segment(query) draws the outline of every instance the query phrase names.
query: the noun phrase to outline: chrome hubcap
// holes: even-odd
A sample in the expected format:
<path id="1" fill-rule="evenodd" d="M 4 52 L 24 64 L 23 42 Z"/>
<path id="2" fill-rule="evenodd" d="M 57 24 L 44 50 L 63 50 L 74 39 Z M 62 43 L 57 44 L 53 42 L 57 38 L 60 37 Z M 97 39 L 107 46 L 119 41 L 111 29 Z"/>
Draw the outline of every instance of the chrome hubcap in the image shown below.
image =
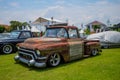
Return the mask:
<path id="1" fill-rule="evenodd" d="M 11 53 L 12 51 L 12 46 L 10 45 L 5 45 L 3 48 L 3 52 L 7 54 Z"/>
<path id="2" fill-rule="evenodd" d="M 60 62 L 60 55 L 55 53 L 56 54 L 52 54 L 50 58 L 50 64 L 53 66 L 57 66 Z"/>

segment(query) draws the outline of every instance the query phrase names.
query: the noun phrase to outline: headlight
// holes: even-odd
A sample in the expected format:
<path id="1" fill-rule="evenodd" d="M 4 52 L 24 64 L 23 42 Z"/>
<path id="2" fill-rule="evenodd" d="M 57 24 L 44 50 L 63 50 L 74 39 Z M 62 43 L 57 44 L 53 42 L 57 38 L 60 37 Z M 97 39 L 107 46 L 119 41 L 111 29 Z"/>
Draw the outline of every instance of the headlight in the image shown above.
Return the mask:
<path id="1" fill-rule="evenodd" d="M 17 46 L 18 51 L 19 49 L 21 48 Z"/>
<path id="2" fill-rule="evenodd" d="M 40 51 L 38 50 L 36 51 L 37 55 L 40 55 Z"/>

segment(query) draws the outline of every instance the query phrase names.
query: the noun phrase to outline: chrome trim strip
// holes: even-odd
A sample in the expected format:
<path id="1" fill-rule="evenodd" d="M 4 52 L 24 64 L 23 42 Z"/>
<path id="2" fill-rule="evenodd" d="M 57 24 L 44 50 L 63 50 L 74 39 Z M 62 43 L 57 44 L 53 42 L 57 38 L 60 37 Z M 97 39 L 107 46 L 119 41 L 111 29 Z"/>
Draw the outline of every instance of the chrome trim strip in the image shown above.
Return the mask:
<path id="1" fill-rule="evenodd" d="M 21 54 L 27 55 L 32 57 L 33 60 L 34 58 L 31 54 L 27 54 L 23 52 L 18 52 Z"/>
<path id="2" fill-rule="evenodd" d="M 29 54 L 27 54 L 24 52 L 18 52 L 21 54 L 28 55 L 32 57 L 32 59 L 34 59 L 33 55 Z M 37 59 L 47 59 L 47 57 L 37 57 Z"/>
<path id="3" fill-rule="evenodd" d="M 35 53 L 35 51 L 34 51 L 23 49 L 20 48 L 19 50 L 23 50 L 23 51 L 32 52 L 34 55 L 37 60 L 37 55 Z M 20 51 L 18 51 L 20 52 L 22 51 Z"/>
<path id="4" fill-rule="evenodd" d="M 39 57 L 36 59 L 47 59 L 47 57 Z"/>

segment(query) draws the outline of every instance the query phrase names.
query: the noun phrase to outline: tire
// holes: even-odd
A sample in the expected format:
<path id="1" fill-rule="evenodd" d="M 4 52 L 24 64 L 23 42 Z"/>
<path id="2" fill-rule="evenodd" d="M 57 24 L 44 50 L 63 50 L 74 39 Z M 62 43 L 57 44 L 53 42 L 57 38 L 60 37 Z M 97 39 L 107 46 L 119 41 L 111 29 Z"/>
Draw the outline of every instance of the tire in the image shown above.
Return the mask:
<path id="1" fill-rule="evenodd" d="M 61 58 L 59 54 L 57 53 L 53 53 L 55 54 L 51 54 L 48 60 L 48 65 L 54 67 L 60 64 L 61 60 Z"/>
<path id="2" fill-rule="evenodd" d="M 13 49 L 13 47 L 11 45 L 7 44 L 3 46 L 2 51 L 3 53 L 8 54 L 12 53 Z"/>
<path id="3" fill-rule="evenodd" d="M 98 50 L 97 49 L 93 49 L 91 52 L 91 56 L 96 56 L 98 54 Z"/>

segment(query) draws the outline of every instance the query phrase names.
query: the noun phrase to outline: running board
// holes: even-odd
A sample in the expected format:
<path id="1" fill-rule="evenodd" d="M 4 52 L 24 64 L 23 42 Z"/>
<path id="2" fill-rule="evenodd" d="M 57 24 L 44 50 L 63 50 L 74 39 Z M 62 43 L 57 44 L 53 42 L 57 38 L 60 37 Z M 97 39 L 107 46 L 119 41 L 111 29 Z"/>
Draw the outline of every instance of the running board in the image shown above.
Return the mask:
<path id="1" fill-rule="evenodd" d="M 89 55 L 83 55 L 84 58 L 91 56 Z"/>

